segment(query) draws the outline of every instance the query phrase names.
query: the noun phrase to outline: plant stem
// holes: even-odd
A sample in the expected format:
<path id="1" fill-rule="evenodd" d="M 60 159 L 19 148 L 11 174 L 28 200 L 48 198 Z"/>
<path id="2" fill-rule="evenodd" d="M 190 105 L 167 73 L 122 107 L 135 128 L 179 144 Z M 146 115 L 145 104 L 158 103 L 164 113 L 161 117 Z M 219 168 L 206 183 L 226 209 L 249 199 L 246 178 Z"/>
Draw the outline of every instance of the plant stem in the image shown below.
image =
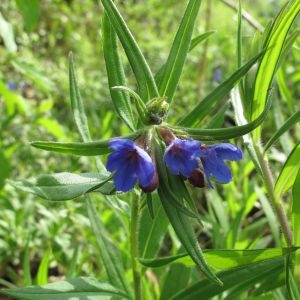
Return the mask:
<path id="1" fill-rule="evenodd" d="M 132 268 L 134 284 L 134 288 L 135 300 L 142 300 L 141 274 L 141 269 L 139 265 L 136 260 L 136 257 L 138 257 L 138 238 L 139 216 L 140 209 L 139 202 L 140 204 L 139 198 L 135 193 L 132 198 L 131 211 L 130 237 L 131 257 Z"/>
<path id="2" fill-rule="evenodd" d="M 274 180 L 267 160 L 263 157 L 263 153 L 262 149 L 260 145 L 255 145 L 254 148 L 258 159 L 260 164 L 263 175 L 263 179 L 268 193 L 271 205 L 272 205 L 275 212 L 280 223 L 281 229 L 288 247 L 292 246 L 292 233 L 287 217 L 281 204 L 280 201 L 277 196 L 274 192 Z"/>

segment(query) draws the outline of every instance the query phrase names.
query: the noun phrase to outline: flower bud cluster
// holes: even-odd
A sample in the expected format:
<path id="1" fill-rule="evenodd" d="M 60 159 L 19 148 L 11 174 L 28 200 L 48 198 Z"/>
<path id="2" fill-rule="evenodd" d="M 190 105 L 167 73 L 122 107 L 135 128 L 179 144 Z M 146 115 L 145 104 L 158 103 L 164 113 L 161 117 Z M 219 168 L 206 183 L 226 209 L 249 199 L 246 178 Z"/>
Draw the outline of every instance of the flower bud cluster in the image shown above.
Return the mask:
<path id="1" fill-rule="evenodd" d="M 227 143 L 222 143 L 210 145 L 206 145 L 198 141 L 191 139 L 182 139 L 177 137 L 167 128 L 160 127 L 158 131 L 166 146 L 163 161 L 172 175 L 181 175 L 191 183 L 194 187 L 204 187 L 206 182 L 213 188 L 211 178 L 220 183 L 229 183 L 232 179 L 232 175 L 229 167 L 225 164 L 224 160 L 234 161 L 242 159 L 243 155 L 242 151 L 234 145 Z M 114 183 L 117 191 L 127 192 L 133 188 L 137 182 L 142 190 L 147 193 L 154 191 L 157 187 L 159 183 L 158 175 L 156 169 L 156 163 L 162 163 L 156 161 L 152 152 L 145 141 L 145 136 L 140 136 L 135 142 L 127 139 L 115 139 L 109 142 L 109 147 L 114 151 L 108 156 L 107 166 L 107 170 L 114 173 Z"/>

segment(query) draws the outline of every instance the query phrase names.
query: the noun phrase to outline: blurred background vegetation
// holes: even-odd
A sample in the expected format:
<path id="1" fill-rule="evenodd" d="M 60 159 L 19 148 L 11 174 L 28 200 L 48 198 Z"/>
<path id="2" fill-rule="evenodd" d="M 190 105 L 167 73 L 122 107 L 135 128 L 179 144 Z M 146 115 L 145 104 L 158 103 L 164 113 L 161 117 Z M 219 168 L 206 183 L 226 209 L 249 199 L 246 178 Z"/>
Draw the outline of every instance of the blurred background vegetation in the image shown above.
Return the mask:
<path id="1" fill-rule="evenodd" d="M 86 172 L 95 170 L 93 159 L 64 156 L 31 148 L 29 142 L 35 140 L 80 141 L 70 109 L 68 85 L 68 52 L 73 51 L 82 97 L 85 103 L 92 135 L 94 140 L 116 136 L 127 132 L 127 128 L 114 115 L 108 88 L 101 41 L 101 17 L 104 11 L 98 1 L 47 0 L 13 1 L 3 0 L 0 5 L 0 197 L 0 285 L 7 287 L 28 284 L 30 280 L 25 274 L 28 267 L 36 283 L 45 283 L 50 277 L 93 275 L 101 278 L 103 269 L 100 263 L 95 238 L 91 231 L 84 205 L 80 199 L 70 202 L 50 203 L 15 189 L 5 179 L 26 179 L 43 173 L 68 172 Z M 279 232 L 277 226 L 272 226 L 274 216 L 258 185 L 259 179 L 253 172 L 253 164 L 246 159 L 238 165 L 232 164 L 236 179 L 234 183 L 205 193 L 207 202 L 203 201 L 203 191 L 193 191 L 195 198 L 199 199 L 199 209 L 208 228 L 199 238 L 205 247 L 226 248 L 249 248 L 273 246 L 279 243 Z M 209 31 L 215 31 L 206 41 L 190 52 L 175 99 L 177 104 L 170 112 L 170 122 L 174 122 L 184 115 L 187 108 L 191 107 L 236 69 L 236 12 L 224 1 L 208 0 L 202 2 L 194 36 Z M 187 1 L 167 0 L 118 0 L 117 4 L 139 44 L 153 71 L 157 72 L 166 59 L 175 33 L 178 26 Z M 243 20 L 243 40 L 245 60 L 253 55 L 251 48 L 252 42 L 260 28 L 264 28 L 276 14 L 284 2 L 279 0 L 242 0 L 242 6 L 261 27 L 254 28 L 247 20 Z M 298 55 L 291 53 L 281 69 L 287 93 L 275 91 L 276 97 L 300 97 L 300 74 L 296 67 L 299 62 L 299 49 L 295 49 Z M 125 225 L 109 209 L 100 195 L 97 204 L 107 228 L 122 250 L 126 248 Z M 295 132 L 288 135 L 271 154 L 275 164 L 281 164 L 299 134 Z M 224 108 L 220 118 L 213 121 L 220 126 L 232 126 L 232 112 L 224 100 Z M 124 54 L 123 60 L 128 80 L 128 86 L 135 88 L 135 83 Z M 164 240 L 161 253 L 168 251 L 170 240 L 177 240 L 172 234 Z M 294 105 L 287 100 L 287 106 L 279 117 L 288 117 Z M 271 136 L 273 126 L 280 126 L 270 118 L 265 134 Z M 210 126 L 211 119 L 207 118 L 202 126 Z M 128 259 L 124 250 L 124 261 Z M 126 205 L 123 214 L 127 214 Z M 258 197 L 260 202 L 255 204 Z"/>

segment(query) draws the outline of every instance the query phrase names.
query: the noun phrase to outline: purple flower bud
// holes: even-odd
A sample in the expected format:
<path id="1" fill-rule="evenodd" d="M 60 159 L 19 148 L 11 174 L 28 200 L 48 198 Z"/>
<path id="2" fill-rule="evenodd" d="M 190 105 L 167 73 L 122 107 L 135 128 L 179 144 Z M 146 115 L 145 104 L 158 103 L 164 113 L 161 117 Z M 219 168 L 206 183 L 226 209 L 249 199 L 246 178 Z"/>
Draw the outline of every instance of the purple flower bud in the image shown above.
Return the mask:
<path id="1" fill-rule="evenodd" d="M 147 152 L 143 149 L 137 146 L 133 141 L 125 139 L 116 139 L 109 142 L 109 146 L 113 151 L 108 158 L 106 167 L 108 171 L 115 172 L 114 177 L 114 182 L 115 186 L 118 191 L 126 192 L 133 188 L 138 181 L 140 186 L 143 188 L 149 187 L 154 176 L 155 168 L 151 158 Z"/>
<path id="2" fill-rule="evenodd" d="M 205 187 L 205 180 L 203 172 L 198 168 L 199 169 L 195 169 L 188 178 L 188 180 L 193 186 L 201 188 Z"/>

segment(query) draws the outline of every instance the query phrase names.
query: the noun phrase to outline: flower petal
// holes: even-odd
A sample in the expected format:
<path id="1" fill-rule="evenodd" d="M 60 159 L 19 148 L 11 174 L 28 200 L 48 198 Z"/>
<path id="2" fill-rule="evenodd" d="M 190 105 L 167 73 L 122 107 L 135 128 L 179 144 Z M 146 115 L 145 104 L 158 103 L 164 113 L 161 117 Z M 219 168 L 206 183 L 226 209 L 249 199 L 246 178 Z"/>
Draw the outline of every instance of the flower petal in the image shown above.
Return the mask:
<path id="1" fill-rule="evenodd" d="M 109 142 L 109 147 L 114 150 L 117 151 L 123 151 L 127 149 L 134 149 L 136 147 L 133 141 L 132 140 L 124 139 L 114 139 Z"/>
<path id="2" fill-rule="evenodd" d="M 222 159 L 233 161 L 242 159 L 243 157 L 243 152 L 237 147 L 236 146 L 229 143 L 221 143 L 219 144 L 212 145 L 207 147 L 216 151 L 218 157 Z"/>
<path id="3" fill-rule="evenodd" d="M 133 166 L 129 163 L 124 163 L 116 172 L 114 175 L 114 183 L 117 191 L 127 192 L 128 191 L 132 189 L 135 185 L 137 181 L 137 175 L 135 171 Z"/>

